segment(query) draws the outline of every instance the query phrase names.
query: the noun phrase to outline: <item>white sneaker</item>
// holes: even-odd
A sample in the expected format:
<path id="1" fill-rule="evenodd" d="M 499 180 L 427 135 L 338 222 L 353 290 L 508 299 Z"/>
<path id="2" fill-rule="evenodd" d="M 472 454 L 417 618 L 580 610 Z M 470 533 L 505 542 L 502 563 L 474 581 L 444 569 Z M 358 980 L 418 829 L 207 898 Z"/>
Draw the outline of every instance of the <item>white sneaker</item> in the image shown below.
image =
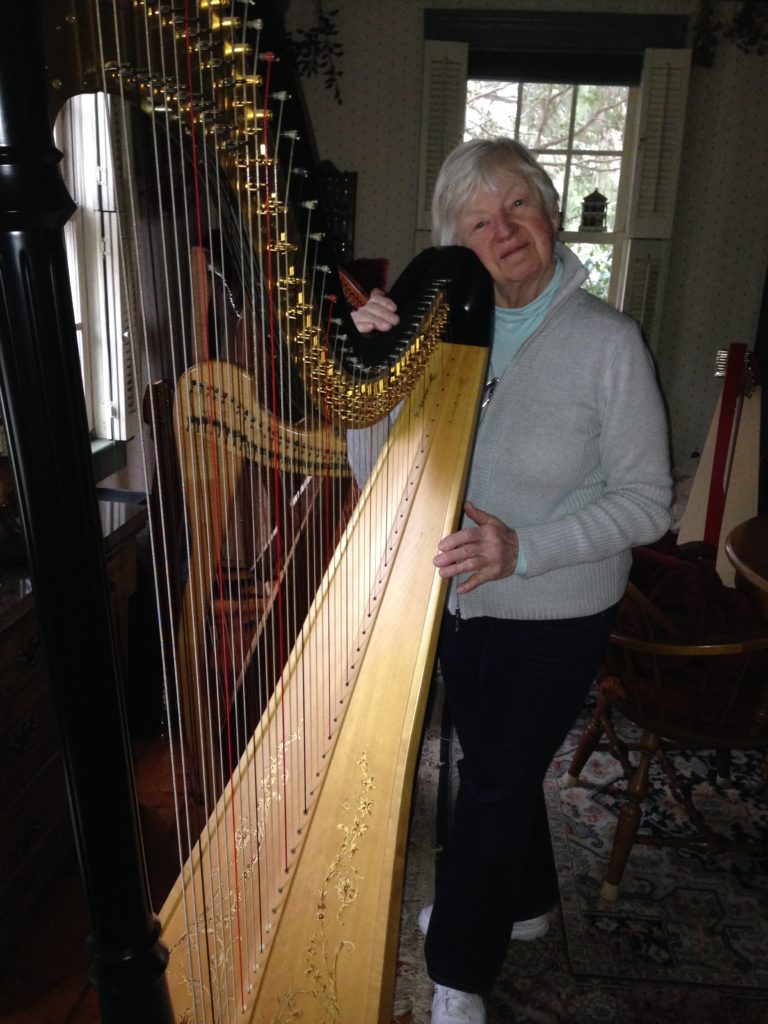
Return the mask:
<path id="1" fill-rule="evenodd" d="M 514 923 L 511 934 L 511 939 L 518 941 L 532 941 L 546 934 L 550 926 L 549 918 L 544 914 L 534 918 Z M 418 916 L 418 926 L 422 934 L 426 936 L 432 911 L 432 905 L 422 908 Z"/>
<path id="2" fill-rule="evenodd" d="M 477 994 L 469 993 L 439 985 L 437 985 L 434 993 L 432 1005 L 431 1024 L 486 1024 L 486 1016 L 485 1003 L 483 997 Z"/>
<path id="3" fill-rule="evenodd" d="M 511 936 L 512 940 L 528 942 L 544 936 L 549 930 L 550 926 L 550 922 L 547 915 L 541 915 L 534 918 L 516 922 L 513 925 Z"/>

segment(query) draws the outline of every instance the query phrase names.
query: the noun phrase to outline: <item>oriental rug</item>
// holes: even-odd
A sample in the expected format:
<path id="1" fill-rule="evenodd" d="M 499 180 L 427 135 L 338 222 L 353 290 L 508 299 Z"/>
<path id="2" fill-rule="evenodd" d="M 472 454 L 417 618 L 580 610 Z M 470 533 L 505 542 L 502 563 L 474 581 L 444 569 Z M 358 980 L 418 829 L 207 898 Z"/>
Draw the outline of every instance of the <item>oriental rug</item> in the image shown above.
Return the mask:
<path id="1" fill-rule="evenodd" d="M 560 879 L 561 905 L 553 915 L 550 933 L 533 943 L 512 943 L 503 972 L 488 1004 L 488 1024 L 580 1024 L 591 1021 L 617 1024 L 768 1024 L 768 860 L 726 854 L 711 858 L 680 850 L 634 846 L 616 903 L 601 900 L 600 890 L 625 787 L 620 767 L 608 753 L 594 753 L 575 788 L 564 788 L 561 781 L 592 708 L 587 707 L 553 762 L 545 786 L 552 836 Z M 419 909 L 430 901 L 443 811 L 451 802 L 444 789 L 455 784 L 456 751 L 441 733 L 438 695 L 425 736 L 415 796 L 403 907 L 395 1020 L 400 1024 L 428 1024 L 432 987 L 423 969 L 422 938 L 415 923 Z M 694 787 L 695 799 L 711 826 L 733 834 L 768 836 L 768 793 L 759 756 L 734 753 L 731 785 L 717 786 L 713 766 L 704 757 L 675 759 Z M 654 775 L 643 830 L 654 828 L 677 834 L 689 827 L 658 773 Z"/>

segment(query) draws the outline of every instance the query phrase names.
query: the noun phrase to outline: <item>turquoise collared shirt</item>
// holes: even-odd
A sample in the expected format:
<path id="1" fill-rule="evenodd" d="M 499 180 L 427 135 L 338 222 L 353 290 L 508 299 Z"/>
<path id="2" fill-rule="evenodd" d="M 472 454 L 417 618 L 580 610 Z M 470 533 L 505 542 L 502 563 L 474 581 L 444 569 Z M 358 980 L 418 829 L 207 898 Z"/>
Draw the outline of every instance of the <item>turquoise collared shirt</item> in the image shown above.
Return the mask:
<path id="1" fill-rule="evenodd" d="M 495 307 L 493 342 L 491 346 L 490 361 L 492 376 L 501 377 L 514 355 L 522 345 L 542 323 L 554 298 L 563 275 L 563 264 L 559 258 L 555 257 L 555 269 L 552 279 L 542 293 L 528 305 L 519 308 Z"/>

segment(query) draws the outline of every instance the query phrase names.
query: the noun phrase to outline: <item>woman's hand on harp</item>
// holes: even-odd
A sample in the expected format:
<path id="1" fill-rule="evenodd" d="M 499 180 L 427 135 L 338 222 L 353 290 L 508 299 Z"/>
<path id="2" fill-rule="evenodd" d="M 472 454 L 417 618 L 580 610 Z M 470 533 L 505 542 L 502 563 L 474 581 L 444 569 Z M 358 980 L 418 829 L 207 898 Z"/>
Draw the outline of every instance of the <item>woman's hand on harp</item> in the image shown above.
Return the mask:
<path id="1" fill-rule="evenodd" d="M 378 288 L 374 288 L 371 292 L 367 303 L 350 314 L 358 330 L 362 333 L 367 333 L 374 330 L 387 331 L 399 323 L 396 304 Z"/>
<path id="2" fill-rule="evenodd" d="M 483 583 L 512 575 L 516 569 L 518 554 L 518 538 L 516 532 L 497 518 L 467 502 L 463 508 L 466 514 L 477 526 L 460 530 L 443 538 L 438 545 L 439 553 L 433 560 L 441 577 L 448 578 L 467 573 L 472 574 L 457 586 L 457 593 L 462 594 L 468 593 Z"/>

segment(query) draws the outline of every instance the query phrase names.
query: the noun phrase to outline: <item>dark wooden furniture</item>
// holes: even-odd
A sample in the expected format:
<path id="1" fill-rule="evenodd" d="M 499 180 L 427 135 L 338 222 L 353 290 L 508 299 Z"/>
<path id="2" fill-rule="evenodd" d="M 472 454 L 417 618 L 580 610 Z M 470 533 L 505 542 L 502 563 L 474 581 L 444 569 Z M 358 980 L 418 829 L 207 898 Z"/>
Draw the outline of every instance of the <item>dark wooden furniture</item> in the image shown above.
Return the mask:
<path id="1" fill-rule="evenodd" d="M 736 587 L 747 596 L 763 618 L 768 622 L 768 515 L 762 515 L 748 520 L 733 529 L 726 539 L 725 546 L 726 555 L 736 570 Z"/>
<path id="2" fill-rule="evenodd" d="M 339 263 L 345 263 L 353 258 L 354 250 L 356 206 L 357 172 L 339 171 L 331 161 L 321 161 L 318 167 L 318 176 L 322 197 L 328 218 L 333 243 Z"/>
<path id="3" fill-rule="evenodd" d="M 602 744 L 620 761 L 628 781 L 627 800 L 620 812 L 601 896 L 607 900 L 616 900 L 623 873 L 634 843 L 691 848 L 710 855 L 730 848 L 765 857 L 768 844 L 720 835 L 709 828 L 696 806 L 691 790 L 675 771 L 668 750 L 716 752 L 719 782 L 728 778 L 731 750 L 768 748 L 768 631 L 739 636 L 686 639 L 673 621 L 631 583 L 627 595 L 637 614 L 631 621 L 640 626 L 635 635 L 615 630 L 610 639 L 606 659 L 606 672 L 600 682 L 598 703 L 592 719 L 582 736 L 564 782 L 574 786 L 590 755 Z M 649 770 L 654 759 L 660 764 L 673 795 L 684 808 L 696 833 L 686 836 L 639 833 L 643 805 L 649 793 Z M 615 711 L 641 730 L 640 739 L 628 742 L 612 716 Z M 630 753 L 640 754 L 633 764 Z"/>
<path id="4" fill-rule="evenodd" d="M 15 921 L 33 905 L 37 889 L 50 877 L 65 856 L 73 850 L 72 829 L 57 736 L 54 707 L 49 690 L 46 660 L 27 565 L 0 568 L 0 811 L 0 947 L 13 938 Z M 111 501 L 99 503 L 107 560 L 107 570 L 123 664 L 127 665 L 129 600 L 136 590 L 136 535 L 146 522 L 145 508 Z M 78 580 L 72 580 L 72 601 L 77 601 Z"/>

